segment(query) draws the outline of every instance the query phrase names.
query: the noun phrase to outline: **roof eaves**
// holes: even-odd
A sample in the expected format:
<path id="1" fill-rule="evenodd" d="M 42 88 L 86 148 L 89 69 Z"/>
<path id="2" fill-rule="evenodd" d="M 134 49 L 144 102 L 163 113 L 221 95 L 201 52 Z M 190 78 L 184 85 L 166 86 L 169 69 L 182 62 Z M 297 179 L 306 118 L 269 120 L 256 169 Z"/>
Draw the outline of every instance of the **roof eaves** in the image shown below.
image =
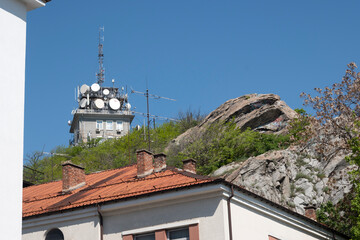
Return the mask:
<path id="1" fill-rule="evenodd" d="M 73 211 L 74 210 L 83 208 L 92 207 L 105 204 L 109 204 L 122 201 L 128 201 L 133 199 L 144 198 L 149 197 L 147 196 L 158 194 L 162 194 L 174 191 L 178 191 L 192 187 L 201 187 L 207 185 L 221 183 L 223 179 L 214 179 L 214 180 L 203 182 L 202 183 L 188 184 L 174 188 L 168 188 L 164 189 L 154 192 L 150 192 L 144 193 L 140 195 L 133 195 L 128 197 L 122 198 L 111 199 L 106 201 L 93 203 L 92 204 L 80 205 L 75 207 L 64 209 L 55 210 L 55 211 L 41 213 L 23 217 L 22 219 L 25 220 L 38 217 L 46 216 L 54 214 L 61 212 Z"/>

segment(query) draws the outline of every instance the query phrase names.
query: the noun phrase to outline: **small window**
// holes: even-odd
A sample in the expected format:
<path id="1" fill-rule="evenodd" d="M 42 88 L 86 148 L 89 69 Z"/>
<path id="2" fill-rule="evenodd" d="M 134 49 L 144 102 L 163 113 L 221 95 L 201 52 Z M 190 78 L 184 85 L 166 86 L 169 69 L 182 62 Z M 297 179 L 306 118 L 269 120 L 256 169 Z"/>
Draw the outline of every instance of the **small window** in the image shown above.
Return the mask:
<path id="1" fill-rule="evenodd" d="M 106 123 L 106 130 L 113 130 L 113 121 L 111 120 L 107 120 Z"/>
<path id="2" fill-rule="evenodd" d="M 189 229 L 187 228 L 182 229 L 170 230 L 168 232 L 168 239 L 171 240 L 189 240 Z"/>
<path id="3" fill-rule="evenodd" d="M 116 130 L 118 131 L 122 131 L 123 129 L 123 122 L 121 121 L 117 121 L 116 124 Z"/>
<path id="4" fill-rule="evenodd" d="M 155 240 L 155 233 L 152 233 L 148 234 L 144 234 L 135 236 L 134 240 Z"/>
<path id="5" fill-rule="evenodd" d="M 46 235 L 46 236 L 45 240 L 64 240 L 64 238 L 63 234 L 60 229 L 55 228 L 57 229 L 53 229 L 49 231 Z"/>
<path id="6" fill-rule="evenodd" d="M 96 123 L 96 129 L 98 130 L 102 130 L 103 128 L 103 121 L 101 120 L 97 120 Z"/>

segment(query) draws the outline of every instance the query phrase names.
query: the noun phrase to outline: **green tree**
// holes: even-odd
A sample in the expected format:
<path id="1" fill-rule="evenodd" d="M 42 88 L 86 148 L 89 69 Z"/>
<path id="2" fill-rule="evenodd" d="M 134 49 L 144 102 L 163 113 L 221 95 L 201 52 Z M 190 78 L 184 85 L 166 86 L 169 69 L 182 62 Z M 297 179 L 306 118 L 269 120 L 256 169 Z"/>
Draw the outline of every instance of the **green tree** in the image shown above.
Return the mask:
<path id="1" fill-rule="evenodd" d="M 360 107 L 360 73 L 356 71 L 357 67 L 355 63 L 350 63 L 343 78 L 340 83 L 335 83 L 330 87 L 326 87 L 323 89 L 315 88 L 317 95 L 313 96 L 303 93 L 302 96 L 305 97 L 305 105 L 311 106 L 315 111 L 315 116 L 309 118 L 310 124 L 305 127 L 305 133 L 312 137 L 312 141 L 316 142 L 318 153 L 322 155 L 325 160 L 330 158 L 339 152 L 348 153 L 347 161 L 359 167 L 351 173 L 353 181 L 353 188 L 354 194 L 350 201 L 351 205 L 351 214 L 346 214 L 355 221 L 347 221 L 351 222 L 350 231 L 353 239 L 360 239 L 360 188 L 359 184 L 360 176 L 360 137 L 359 125 Z M 330 217 L 332 208 L 328 207 L 324 209 L 331 210 L 327 213 Z"/>

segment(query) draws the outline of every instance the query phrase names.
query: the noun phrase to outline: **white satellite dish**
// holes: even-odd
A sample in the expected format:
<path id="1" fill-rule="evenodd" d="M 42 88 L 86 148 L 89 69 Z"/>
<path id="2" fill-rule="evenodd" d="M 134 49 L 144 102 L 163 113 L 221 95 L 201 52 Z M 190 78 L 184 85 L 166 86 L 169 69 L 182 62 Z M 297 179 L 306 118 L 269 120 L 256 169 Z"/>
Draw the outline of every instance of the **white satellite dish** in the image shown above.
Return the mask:
<path id="1" fill-rule="evenodd" d="M 100 89 L 100 85 L 96 83 L 95 83 L 91 85 L 91 90 L 94 92 L 98 92 Z"/>
<path id="2" fill-rule="evenodd" d="M 131 108 L 131 104 L 130 103 L 126 103 L 125 105 L 126 109 L 130 110 Z"/>
<path id="3" fill-rule="evenodd" d="M 110 108 L 114 110 L 118 110 L 119 109 L 121 105 L 119 100 L 115 98 L 111 98 L 113 99 L 110 99 L 109 104 Z"/>
<path id="4" fill-rule="evenodd" d="M 95 106 L 97 109 L 101 109 L 104 108 L 104 101 L 101 99 L 96 99 L 94 102 Z"/>
<path id="5" fill-rule="evenodd" d="M 82 98 L 79 103 L 80 108 L 85 108 L 87 104 L 87 99 L 86 98 Z"/>
<path id="6" fill-rule="evenodd" d="M 104 89 L 103 92 L 103 94 L 107 96 L 108 94 L 109 96 L 110 91 L 108 89 Z"/>
<path id="7" fill-rule="evenodd" d="M 90 91 L 90 87 L 88 85 L 84 84 L 80 87 L 80 92 L 81 94 L 85 94 Z"/>

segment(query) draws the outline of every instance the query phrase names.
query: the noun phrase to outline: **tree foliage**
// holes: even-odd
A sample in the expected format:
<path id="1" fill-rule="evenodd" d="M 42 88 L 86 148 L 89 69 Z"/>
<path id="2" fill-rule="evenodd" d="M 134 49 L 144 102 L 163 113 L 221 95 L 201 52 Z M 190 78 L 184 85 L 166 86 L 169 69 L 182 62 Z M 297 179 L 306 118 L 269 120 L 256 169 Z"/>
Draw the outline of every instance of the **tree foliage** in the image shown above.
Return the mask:
<path id="1" fill-rule="evenodd" d="M 289 139 L 288 135 L 284 136 L 280 135 L 266 134 L 260 133 L 249 129 L 242 131 L 238 128 L 237 128 L 235 123 L 231 122 L 226 123 L 218 122 L 219 123 L 214 123 L 207 128 L 205 133 L 202 137 L 193 142 L 180 152 L 180 158 L 193 158 L 198 160 L 198 172 L 204 174 L 208 174 L 222 166 L 230 163 L 234 161 L 242 161 L 252 156 L 256 156 L 271 150 L 282 148 L 286 147 Z"/>
<path id="2" fill-rule="evenodd" d="M 317 150 L 323 156 L 325 160 L 340 152 L 347 154 L 347 160 L 351 163 L 360 166 L 360 133 L 359 129 L 360 103 L 360 73 L 356 71 L 357 67 L 355 63 L 350 63 L 343 78 L 340 83 L 334 83 L 331 87 L 327 87 L 323 89 L 315 88 L 316 96 L 312 96 L 309 94 L 301 93 L 305 100 L 305 105 L 311 106 L 315 111 L 315 116 L 309 118 L 310 124 L 305 128 L 304 135 L 311 136 L 311 140 L 317 143 Z M 344 216 L 348 216 L 348 221 L 351 235 L 355 239 L 360 239 L 360 188 L 359 184 L 360 174 L 359 167 L 351 173 L 354 193 L 349 201 L 350 205 L 351 215 L 349 210 Z M 328 219 L 322 217 L 324 223 L 338 227 L 337 219 L 331 222 L 332 216 L 337 216 L 339 208 L 325 204 L 320 210 L 319 215 L 327 215 Z M 337 230 L 343 230 L 341 226 Z"/>
<path id="3" fill-rule="evenodd" d="M 198 172 L 204 174 L 208 174 L 220 167 L 234 161 L 242 161 L 249 157 L 261 154 L 269 150 L 282 148 L 287 146 L 289 141 L 289 136 L 280 136 L 269 134 L 262 134 L 249 129 L 244 131 L 237 128 L 235 123 L 230 122 L 226 123 L 215 123 L 207 127 L 205 134 L 200 138 L 181 149 L 174 151 L 166 148 L 169 142 L 188 129 L 198 124 L 202 121 L 203 117 L 199 112 L 193 112 L 189 111 L 179 114 L 179 121 L 175 122 L 167 122 L 160 125 L 150 131 L 151 139 L 151 151 L 155 153 L 164 152 L 168 155 L 168 165 L 178 167 L 182 167 L 182 160 L 186 158 L 193 158 L 198 160 Z M 135 163 L 136 161 L 136 151 L 140 149 L 147 149 L 147 139 L 146 129 L 143 128 L 138 130 L 133 129 L 128 135 L 118 139 L 110 139 L 100 143 L 98 139 L 94 139 L 89 142 L 77 146 L 65 147 L 61 146 L 54 149 L 52 156 L 42 156 L 38 160 L 37 170 L 44 172 L 44 177 L 42 181 L 37 180 L 36 183 L 51 181 L 61 178 L 61 163 L 70 159 L 73 163 L 82 165 L 85 169 L 87 173 L 91 172 L 119 167 Z"/>

